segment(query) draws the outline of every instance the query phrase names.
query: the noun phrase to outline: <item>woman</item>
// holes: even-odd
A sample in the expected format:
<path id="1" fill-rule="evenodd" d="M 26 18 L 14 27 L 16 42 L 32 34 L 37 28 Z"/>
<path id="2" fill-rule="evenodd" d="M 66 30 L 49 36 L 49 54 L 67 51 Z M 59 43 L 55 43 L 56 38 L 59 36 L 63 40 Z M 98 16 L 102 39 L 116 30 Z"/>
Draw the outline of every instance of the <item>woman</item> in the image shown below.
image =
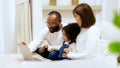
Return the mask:
<path id="1" fill-rule="evenodd" d="M 66 48 L 64 51 L 69 53 L 67 55 L 66 53 L 66 57 L 73 59 L 88 58 L 92 58 L 96 56 L 97 52 L 96 50 L 98 49 L 96 48 L 98 43 L 100 39 L 100 31 L 95 25 L 96 20 L 92 10 L 90 6 L 88 4 L 84 3 L 83 3 L 81 4 L 80 4 L 74 8 L 73 13 L 74 16 L 76 20 L 78 25 L 81 27 L 81 31 L 77 37 L 76 43 L 76 47 L 77 51 L 76 53 L 70 52 L 68 51 L 70 50 Z"/>

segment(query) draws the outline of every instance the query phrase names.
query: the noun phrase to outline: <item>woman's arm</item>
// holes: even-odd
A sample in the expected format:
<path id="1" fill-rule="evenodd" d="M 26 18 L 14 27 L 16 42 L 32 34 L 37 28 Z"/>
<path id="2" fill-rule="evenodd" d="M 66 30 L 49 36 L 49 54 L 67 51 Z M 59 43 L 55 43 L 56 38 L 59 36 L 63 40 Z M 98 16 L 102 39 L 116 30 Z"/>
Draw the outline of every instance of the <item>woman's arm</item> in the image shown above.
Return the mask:
<path id="1" fill-rule="evenodd" d="M 77 51 L 77 53 L 69 52 L 67 56 L 70 58 L 76 59 L 81 58 L 86 58 L 93 57 L 96 53 L 96 47 L 98 43 L 100 40 L 100 31 L 98 29 L 92 28 L 92 29 L 88 31 L 85 42 L 86 43 L 82 46 L 85 46 L 85 48 L 83 52 L 81 53 L 79 53 L 80 46 L 79 48 L 77 48 L 78 53 Z M 79 46 L 78 44 L 77 46 Z"/>

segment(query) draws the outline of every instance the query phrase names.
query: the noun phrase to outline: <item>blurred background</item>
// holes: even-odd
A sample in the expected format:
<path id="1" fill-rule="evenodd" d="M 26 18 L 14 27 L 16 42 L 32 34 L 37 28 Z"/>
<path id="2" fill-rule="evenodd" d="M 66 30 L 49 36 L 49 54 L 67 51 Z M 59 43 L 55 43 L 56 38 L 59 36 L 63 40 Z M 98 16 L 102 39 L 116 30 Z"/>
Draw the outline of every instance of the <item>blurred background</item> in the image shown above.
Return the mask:
<path id="1" fill-rule="evenodd" d="M 17 53 L 17 44 L 18 44 L 22 41 L 24 41 L 28 43 L 32 40 L 33 40 L 37 37 L 40 30 L 46 26 L 46 21 L 47 15 L 50 11 L 55 10 L 59 11 L 62 15 L 62 23 L 68 24 L 67 23 L 75 22 L 74 15 L 73 17 L 72 11 L 74 7 L 78 4 L 82 3 L 86 3 L 90 5 L 92 8 L 96 17 L 96 24 L 101 30 L 101 39 L 110 41 L 119 40 L 120 40 L 120 30 L 116 28 L 113 24 L 113 20 L 112 22 L 114 16 L 114 12 L 116 11 L 120 13 L 120 0 L 77 0 L 79 1 L 75 0 L 0 0 L 0 54 L 6 54 L 13 53 Z M 73 1 L 78 1 L 76 2 L 73 5 Z"/>

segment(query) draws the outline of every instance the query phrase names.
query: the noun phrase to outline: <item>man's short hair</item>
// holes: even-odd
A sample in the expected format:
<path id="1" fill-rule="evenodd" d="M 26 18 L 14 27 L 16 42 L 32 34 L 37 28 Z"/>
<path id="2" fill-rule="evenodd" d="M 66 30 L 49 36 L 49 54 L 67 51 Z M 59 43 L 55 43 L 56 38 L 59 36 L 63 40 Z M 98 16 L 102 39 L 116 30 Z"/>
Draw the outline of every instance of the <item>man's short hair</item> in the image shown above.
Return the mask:
<path id="1" fill-rule="evenodd" d="M 60 20 L 62 18 L 60 13 L 57 11 L 52 11 L 47 15 L 52 15 L 55 14 Z"/>

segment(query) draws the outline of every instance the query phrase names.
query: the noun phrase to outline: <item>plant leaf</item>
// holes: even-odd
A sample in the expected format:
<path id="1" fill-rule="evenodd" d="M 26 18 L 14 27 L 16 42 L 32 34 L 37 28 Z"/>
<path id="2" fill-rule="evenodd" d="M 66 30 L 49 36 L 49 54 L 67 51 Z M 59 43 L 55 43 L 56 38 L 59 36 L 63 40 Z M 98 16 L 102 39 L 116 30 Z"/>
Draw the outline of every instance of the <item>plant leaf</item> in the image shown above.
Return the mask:
<path id="1" fill-rule="evenodd" d="M 109 47 L 109 50 L 111 53 L 115 53 L 120 54 L 120 42 L 116 41 L 114 42 L 112 42 L 110 43 L 108 49 Z"/>
<path id="2" fill-rule="evenodd" d="M 115 12 L 113 20 L 114 25 L 118 28 L 120 28 L 120 13 L 116 12 Z"/>

